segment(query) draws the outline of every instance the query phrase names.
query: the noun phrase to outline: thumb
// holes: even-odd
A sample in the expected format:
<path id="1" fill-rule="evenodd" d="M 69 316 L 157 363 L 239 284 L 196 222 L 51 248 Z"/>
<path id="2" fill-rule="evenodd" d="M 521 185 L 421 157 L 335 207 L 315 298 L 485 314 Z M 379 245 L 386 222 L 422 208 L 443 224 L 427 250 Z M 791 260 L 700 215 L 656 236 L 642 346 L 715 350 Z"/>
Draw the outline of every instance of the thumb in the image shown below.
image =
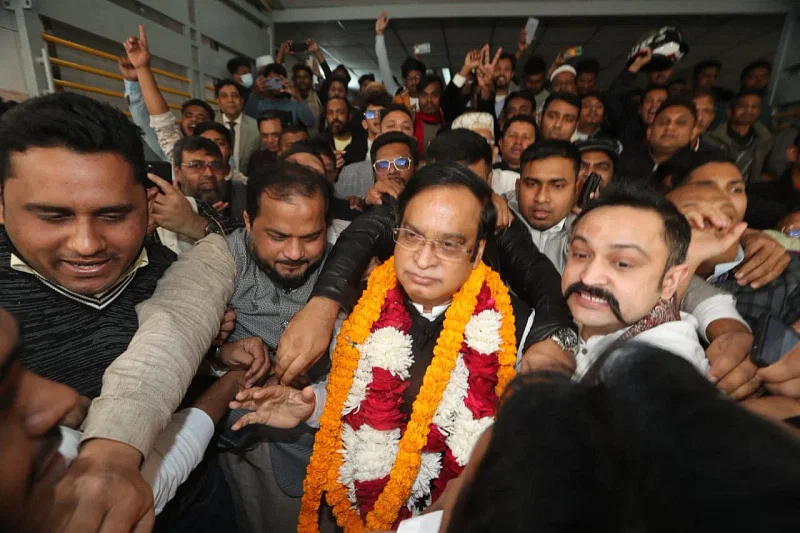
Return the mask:
<path id="1" fill-rule="evenodd" d="M 757 376 L 767 383 L 778 383 L 795 378 L 800 377 L 800 344 L 797 344 L 777 362 L 769 366 L 762 368 L 757 371 Z"/>
<path id="2" fill-rule="evenodd" d="M 301 398 L 304 402 L 309 404 L 315 401 L 315 396 L 314 392 L 313 387 L 310 385 L 301 390 Z"/>

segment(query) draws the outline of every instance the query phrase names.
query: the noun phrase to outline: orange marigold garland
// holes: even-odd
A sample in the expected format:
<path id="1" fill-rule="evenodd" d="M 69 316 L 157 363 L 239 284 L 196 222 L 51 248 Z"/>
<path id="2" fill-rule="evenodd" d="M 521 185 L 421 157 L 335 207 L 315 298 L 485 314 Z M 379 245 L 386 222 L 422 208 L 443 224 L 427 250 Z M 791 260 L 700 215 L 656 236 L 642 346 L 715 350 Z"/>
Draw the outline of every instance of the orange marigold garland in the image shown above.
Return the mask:
<path id="1" fill-rule="evenodd" d="M 479 293 L 484 285 L 488 286 L 501 322 L 499 329 L 500 346 L 496 352 L 498 362 L 496 392 L 499 397 L 514 374 L 516 350 L 514 318 L 508 291 L 498 275 L 483 264 L 479 265 L 453 299 L 445 314 L 443 328 L 434 350 L 434 356 L 425 374 L 422 387 L 413 403 L 411 417 L 399 442 L 397 454 L 386 484 L 374 504 L 374 508 L 361 517 L 348 496 L 348 489 L 338 480 L 343 461 L 342 415 L 361 356 L 359 348 L 370 335 L 373 324 L 381 317 L 381 310 L 388 293 L 397 286 L 393 257 L 371 273 L 366 291 L 341 329 L 333 355 L 327 390 L 328 395 L 307 473 L 298 532 L 318 532 L 318 512 L 323 492 L 339 523 L 347 533 L 354 532 L 391 529 L 409 498 L 412 486 L 419 472 L 422 450 L 428 440 L 432 422 L 459 357 L 467 324 L 472 318 Z"/>

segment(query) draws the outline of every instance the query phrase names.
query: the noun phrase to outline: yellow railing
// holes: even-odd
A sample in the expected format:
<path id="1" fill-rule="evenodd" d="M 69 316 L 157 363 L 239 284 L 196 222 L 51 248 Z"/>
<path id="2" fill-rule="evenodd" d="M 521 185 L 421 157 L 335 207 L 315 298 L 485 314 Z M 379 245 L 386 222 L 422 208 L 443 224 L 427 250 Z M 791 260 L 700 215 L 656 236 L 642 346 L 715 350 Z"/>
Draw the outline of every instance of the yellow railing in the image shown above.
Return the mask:
<path id="1" fill-rule="evenodd" d="M 49 34 L 43 32 L 42 39 L 47 42 L 79 51 L 98 57 L 115 62 L 119 61 L 117 56 Z M 117 80 L 124 80 L 121 75 L 101 69 L 82 64 L 55 58 L 49 58 L 52 64 L 85 72 Z M 123 93 L 83 84 L 54 79 L 54 85 L 113 97 L 124 98 Z M 152 73 L 185 83 L 190 83 L 189 78 L 156 68 L 152 68 Z M 191 96 L 189 92 L 179 90 L 159 85 L 159 89 L 163 92 L 187 98 Z M 168 104 L 171 109 L 180 109 L 180 105 Z M 210 85 L 205 85 L 206 90 L 214 91 L 214 87 Z M 205 99 L 212 104 L 217 104 L 217 99 Z"/>

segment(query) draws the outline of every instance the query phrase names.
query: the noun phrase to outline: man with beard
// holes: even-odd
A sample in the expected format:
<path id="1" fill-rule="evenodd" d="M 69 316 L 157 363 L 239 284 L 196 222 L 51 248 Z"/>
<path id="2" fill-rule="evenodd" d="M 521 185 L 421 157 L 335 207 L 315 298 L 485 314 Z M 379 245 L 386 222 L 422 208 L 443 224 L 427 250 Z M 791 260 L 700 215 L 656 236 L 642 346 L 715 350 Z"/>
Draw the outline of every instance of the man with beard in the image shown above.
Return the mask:
<path id="1" fill-rule="evenodd" d="M 605 106 L 602 97 L 596 92 L 588 92 L 581 95 L 581 109 L 576 131 L 573 135 L 572 141 L 581 141 L 593 138 L 599 135 L 603 136 L 601 130 L 605 123 Z"/>
<path id="2" fill-rule="evenodd" d="M 326 110 L 327 130 L 322 137 L 330 146 L 336 155 L 336 167 L 339 171 L 344 165 L 363 161 L 366 157 L 368 140 L 366 131 L 362 127 L 354 128 L 352 120 L 352 107 L 349 101 L 344 97 L 330 97 L 326 104 Z"/>
<path id="3" fill-rule="evenodd" d="M 444 85 L 441 79 L 434 75 L 423 77 L 418 86 L 419 110 L 415 115 L 414 134 L 419 146 L 420 159 L 425 159 L 427 147 L 446 123 L 441 107 L 441 99 Z"/>
<path id="4" fill-rule="evenodd" d="M 570 141 L 575 133 L 582 107 L 581 98 L 575 94 L 567 92 L 552 92 L 548 97 L 541 111 L 539 124 L 541 129 L 543 139 Z"/>
<path id="5" fill-rule="evenodd" d="M 562 291 L 580 331 L 579 347 L 576 352 L 577 367 L 572 379 L 592 381 L 596 378 L 600 356 L 618 341 L 632 339 L 662 348 L 689 361 L 697 370 L 705 374 L 710 366 L 697 336 L 697 320 L 691 315 L 679 312 L 677 292 L 698 263 L 687 259 L 692 233 L 688 222 L 675 206 L 658 194 L 651 190 L 613 186 L 604 190 L 600 197 L 586 206 L 575 222 L 569 246 L 569 253 L 562 277 Z M 736 241 L 738 234 L 729 231 L 721 241 Z M 709 242 L 704 252 L 713 247 Z"/>

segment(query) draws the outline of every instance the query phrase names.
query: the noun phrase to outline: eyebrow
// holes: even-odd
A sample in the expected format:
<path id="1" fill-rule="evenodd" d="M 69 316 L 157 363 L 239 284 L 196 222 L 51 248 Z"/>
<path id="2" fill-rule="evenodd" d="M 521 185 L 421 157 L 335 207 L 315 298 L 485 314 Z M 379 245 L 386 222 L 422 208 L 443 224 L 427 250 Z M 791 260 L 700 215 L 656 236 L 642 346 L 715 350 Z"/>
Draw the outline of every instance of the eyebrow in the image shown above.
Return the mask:
<path id="1" fill-rule="evenodd" d="M 638 245 L 633 243 L 618 243 L 616 244 L 612 244 L 609 248 L 616 250 L 633 250 L 638 252 L 648 258 L 650 257 L 648 253 Z M 579 241 L 589 245 L 589 241 L 584 237 L 580 235 L 574 235 L 572 239 L 574 241 Z"/>
<path id="2" fill-rule="evenodd" d="M 276 229 L 272 228 L 265 228 L 265 231 L 276 236 L 283 238 L 290 238 L 294 237 L 303 239 L 304 238 L 308 238 L 315 237 L 321 234 L 325 229 L 321 229 L 302 235 L 295 235 L 284 233 Z"/>
<path id="3" fill-rule="evenodd" d="M 467 242 L 467 237 L 461 233 L 454 232 L 452 233 L 445 233 L 438 236 L 437 240 L 453 240 L 460 241 L 463 245 L 463 243 Z M 403 224 L 409 229 L 427 238 L 422 231 L 417 228 L 413 225 L 408 223 Z"/>
<path id="4" fill-rule="evenodd" d="M 70 215 L 75 214 L 73 210 L 69 208 L 61 206 L 55 206 L 46 204 L 30 203 L 24 204 L 24 209 L 28 211 L 35 211 L 52 213 L 56 213 L 64 215 Z M 122 213 L 128 213 L 134 210 L 135 208 L 133 204 L 116 204 L 118 205 L 105 206 L 93 211 L 93 215 L 101 215 L 113 213 L 115 214 Z"/>
<path id="5" fill-rule="evenodd" d="M 693 181 L 691 183 L 696 185 L 707 186 L 716 186 L 717 182 L 713 179 L 706 179 Z M 725 182 L 725 185 L 730 185 L 739 184 L 744 185 L 744 180 L 739 178 L 735 178 Z"/>

